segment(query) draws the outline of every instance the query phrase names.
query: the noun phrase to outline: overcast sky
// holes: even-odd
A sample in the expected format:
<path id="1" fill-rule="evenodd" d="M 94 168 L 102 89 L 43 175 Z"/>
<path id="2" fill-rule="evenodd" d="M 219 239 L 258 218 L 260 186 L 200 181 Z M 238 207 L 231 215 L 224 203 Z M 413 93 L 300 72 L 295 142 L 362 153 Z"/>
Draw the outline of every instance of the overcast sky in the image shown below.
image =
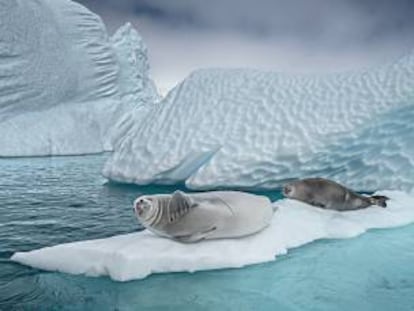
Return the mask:
<path id="1" fill-rule="evenodd" d="M 77 0 L 102 17 L 110 33 L 129 20 L 143 37 L 148 47 L 153 78 L 164 93 L 196 68 L 209 67 L 248 67 L 293 72 L 327 72 L 351 70 L 372 66 L 397 58 L 414 48 L 414 1 L 405 0 L 218 0 Z"/>

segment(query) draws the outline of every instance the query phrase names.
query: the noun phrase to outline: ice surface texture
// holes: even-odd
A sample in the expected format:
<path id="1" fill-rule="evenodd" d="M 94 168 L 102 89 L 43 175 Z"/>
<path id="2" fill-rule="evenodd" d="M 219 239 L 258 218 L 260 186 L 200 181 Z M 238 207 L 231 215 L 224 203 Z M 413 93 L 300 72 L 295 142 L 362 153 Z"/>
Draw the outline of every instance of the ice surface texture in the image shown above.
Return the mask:
<path id="1" fill-rule="evenodd" d="M 364 233 L 367 229 L 393 227 L 404 225 L 414 221 L 414 197 L 398 191 L 384 191 L 379 193 L 391 198 L 387 208 L 373 207 L 359 211 L 341 212 L 318 209 L 294 200 L 282 200 L 274 203 L 279 208 L 273 217 L 271 225 L 263 231 L 255 235 L 239 239 L 210 240 L 192 244 L 184 244 L 165 238 L 159 237 L 146 230 L 141 232 L 121 235 L 103 239 L 69 243 L 13 255 L 11 260 L 40 269 L 92 276 L 109 275 L 113 280 L 124 281 L 143 278 L 153 273 L 186 271 L 191 272 L 203 270 L 225 268 L 234 268 L 252 264 L 273 261 L 277 255 L 284 254 L 290 249 L 322 238 L 350 238 Z"/>
<path id="2" fill-rule="evenodd" d="M 115 130 L 113 131 L 112 138 L 114 148 L 127 137 L 126 132 L 135 132 L 137 127 L 141 122 L 141 118 L 144 118 L 151 108 L 159 102 L 160 98 L 154 83 L 149 77 L 149 64 L 147 54 L 147 47 L 138 33 L 128 22 L 127 24 L 119 28 L 115 34 L 111 37 L 111 42 L 116 53 L 116 57 L 121 69 L 119 73 L 119 91 L 123 105 L 123 109 L 124 113 L 115 125 Z"/>
<path id="3" fill-rule="evenodd" d="M 169 184 L 184 182 L 191 189 L 210 189 L 218 187 L 257 187 L 268 188 L 280 186 L 286 180 L 299 177 L 318 176 L 330 178 L 359 190 L 394 189 L 412 189 L 414 185 L 414 53 L 394 63 L 375 69 L 352 73 L 321 75 L 292 75 L 244 69 L 211 69 L 196 71 L 172 91 L 159 105 L 154 107 L 136 129 L 128 133 L 105 167 L 104 174 L 112 180 L 142 184 L 156 183 Z"/>
<path id="4" fill-rule="evenodd" d="M 136 82 L 147 72 L 143 72 L 140 77 L 129 72 L 140 70 L 133 58 L 133 54 L 140 54 L 143 64 L 146 59 L 145 50 L 137 52 L 142 46 L 133 46 L 132 41 L 128 46 L 119 42 L 131 39 L 140 41 L 129 25 L 125 26 L 110 41 L 100 18 L 77 3 L 67 0 L 48 0 L 32 1 L 0 0 L 0 156 L 15 156 L 89 153 L 112 149 L 113 141 L 111 132 L 128 107 L 122 99 L 127 99 L 126 94 L 142 92 L 143 85 Z M 126 69 L 136 85 L 131 89 L 127 88 L 132 84 L 124 83 Z M 119 46 L 125 47 L 125 51 L 119 51 Z"/>

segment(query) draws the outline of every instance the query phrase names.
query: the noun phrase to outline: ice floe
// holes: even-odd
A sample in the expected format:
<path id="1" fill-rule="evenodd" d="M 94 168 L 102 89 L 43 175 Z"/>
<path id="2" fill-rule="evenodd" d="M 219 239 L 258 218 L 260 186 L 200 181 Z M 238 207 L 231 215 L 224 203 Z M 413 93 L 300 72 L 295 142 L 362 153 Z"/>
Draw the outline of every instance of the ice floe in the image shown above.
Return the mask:
<path id="1" fill-rule="evenodd" d="M 93 276 L 108 276 L 117 281 L 125 281 L 144 278 L 153 273 L 180 272 L 192 272 L 211 269 L 236 268 L 248 265 L 272 261 L 279 255 L 286 254 L 288 250 L 320 239 L 335 239 L 355 237 L 369 229 L 395 227 L 405 225 L 414 222 L 414 196 L 398 191 L 381 191 L 380 194 L 390 197 L 387 208 L 373 207 L 357 211 L 341 212 L 318 209 L 297 201 L 285 199 L 273 203 L 279 208 L 273 217 L 271 225 L 262 232 L 245 238 L 235 239 L 209 240 L 192 244 L 185 244 L 157 236 L 147 230 L 103 239 L 83 241 L 57 245 L 27 252 L 15 253 L 11 259 L 19 263 L 46 270 Z"/>

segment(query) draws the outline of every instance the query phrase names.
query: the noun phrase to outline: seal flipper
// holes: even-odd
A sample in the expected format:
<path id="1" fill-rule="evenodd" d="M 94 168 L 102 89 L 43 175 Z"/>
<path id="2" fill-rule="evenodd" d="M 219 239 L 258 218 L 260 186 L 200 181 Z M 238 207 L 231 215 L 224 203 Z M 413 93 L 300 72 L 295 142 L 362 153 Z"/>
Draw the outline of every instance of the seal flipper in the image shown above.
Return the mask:
<path id="1" fill-rule="evenodd" d="M 172 201 L 180 201 L 185 202 L 185 204 L 191 205 L 191 199 L 183 192 L 179 190 L 176 190 L 172 195 Z"/>
<path id="2" fill-rule="evenodd" d="M 310 205 L 312 205 L 316 207 L 322 208 L 326 208 L 326 205 L 322 203 L 318 202 L 314 200 L 313 199 L 310 203 Z"/>
<path id="3" fill-rule="evenodd" d="M 386 201 L 390 199 L 389 198 L 385 196 L 376 195 L 369 197 L 371 205 L 377 205 L 386 209 L 387 205 Z"/>
<path id="4" fill-rule="evenodd" d="M 206 238 L 210 233 L 215 231 L 218 228 L 214 226 L 215 227 L 210 228 L 205 231 L 199 232 L 192 234 L 176 236 L 173 239 L 179 242 L 186 243 L 192 243 L 200 241 Z"/>
<path id="5" fill-rule="evenodd" d="M 168 206 L 169 220 L 170 223 L 172 223 L 179 219 L 184 215 L 188 213 L 191 209 L 197 206 L 197 204 L 192 203 L 191 199 L 181 191 L 176 190 L 173 194 Z"/>

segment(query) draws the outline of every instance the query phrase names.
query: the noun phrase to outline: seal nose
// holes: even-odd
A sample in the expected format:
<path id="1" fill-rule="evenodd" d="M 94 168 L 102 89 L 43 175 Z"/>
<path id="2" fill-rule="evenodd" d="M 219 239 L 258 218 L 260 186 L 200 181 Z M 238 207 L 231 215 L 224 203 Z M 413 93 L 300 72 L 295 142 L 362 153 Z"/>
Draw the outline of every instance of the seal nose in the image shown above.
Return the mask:
<path id="1" fill-rule="evenodd" d="M 141 198 L 139 201 L 135 202 L 134 209 L 139 215 L 141 214 L 143 210 L 142 205 L 144 201 Z"/>

